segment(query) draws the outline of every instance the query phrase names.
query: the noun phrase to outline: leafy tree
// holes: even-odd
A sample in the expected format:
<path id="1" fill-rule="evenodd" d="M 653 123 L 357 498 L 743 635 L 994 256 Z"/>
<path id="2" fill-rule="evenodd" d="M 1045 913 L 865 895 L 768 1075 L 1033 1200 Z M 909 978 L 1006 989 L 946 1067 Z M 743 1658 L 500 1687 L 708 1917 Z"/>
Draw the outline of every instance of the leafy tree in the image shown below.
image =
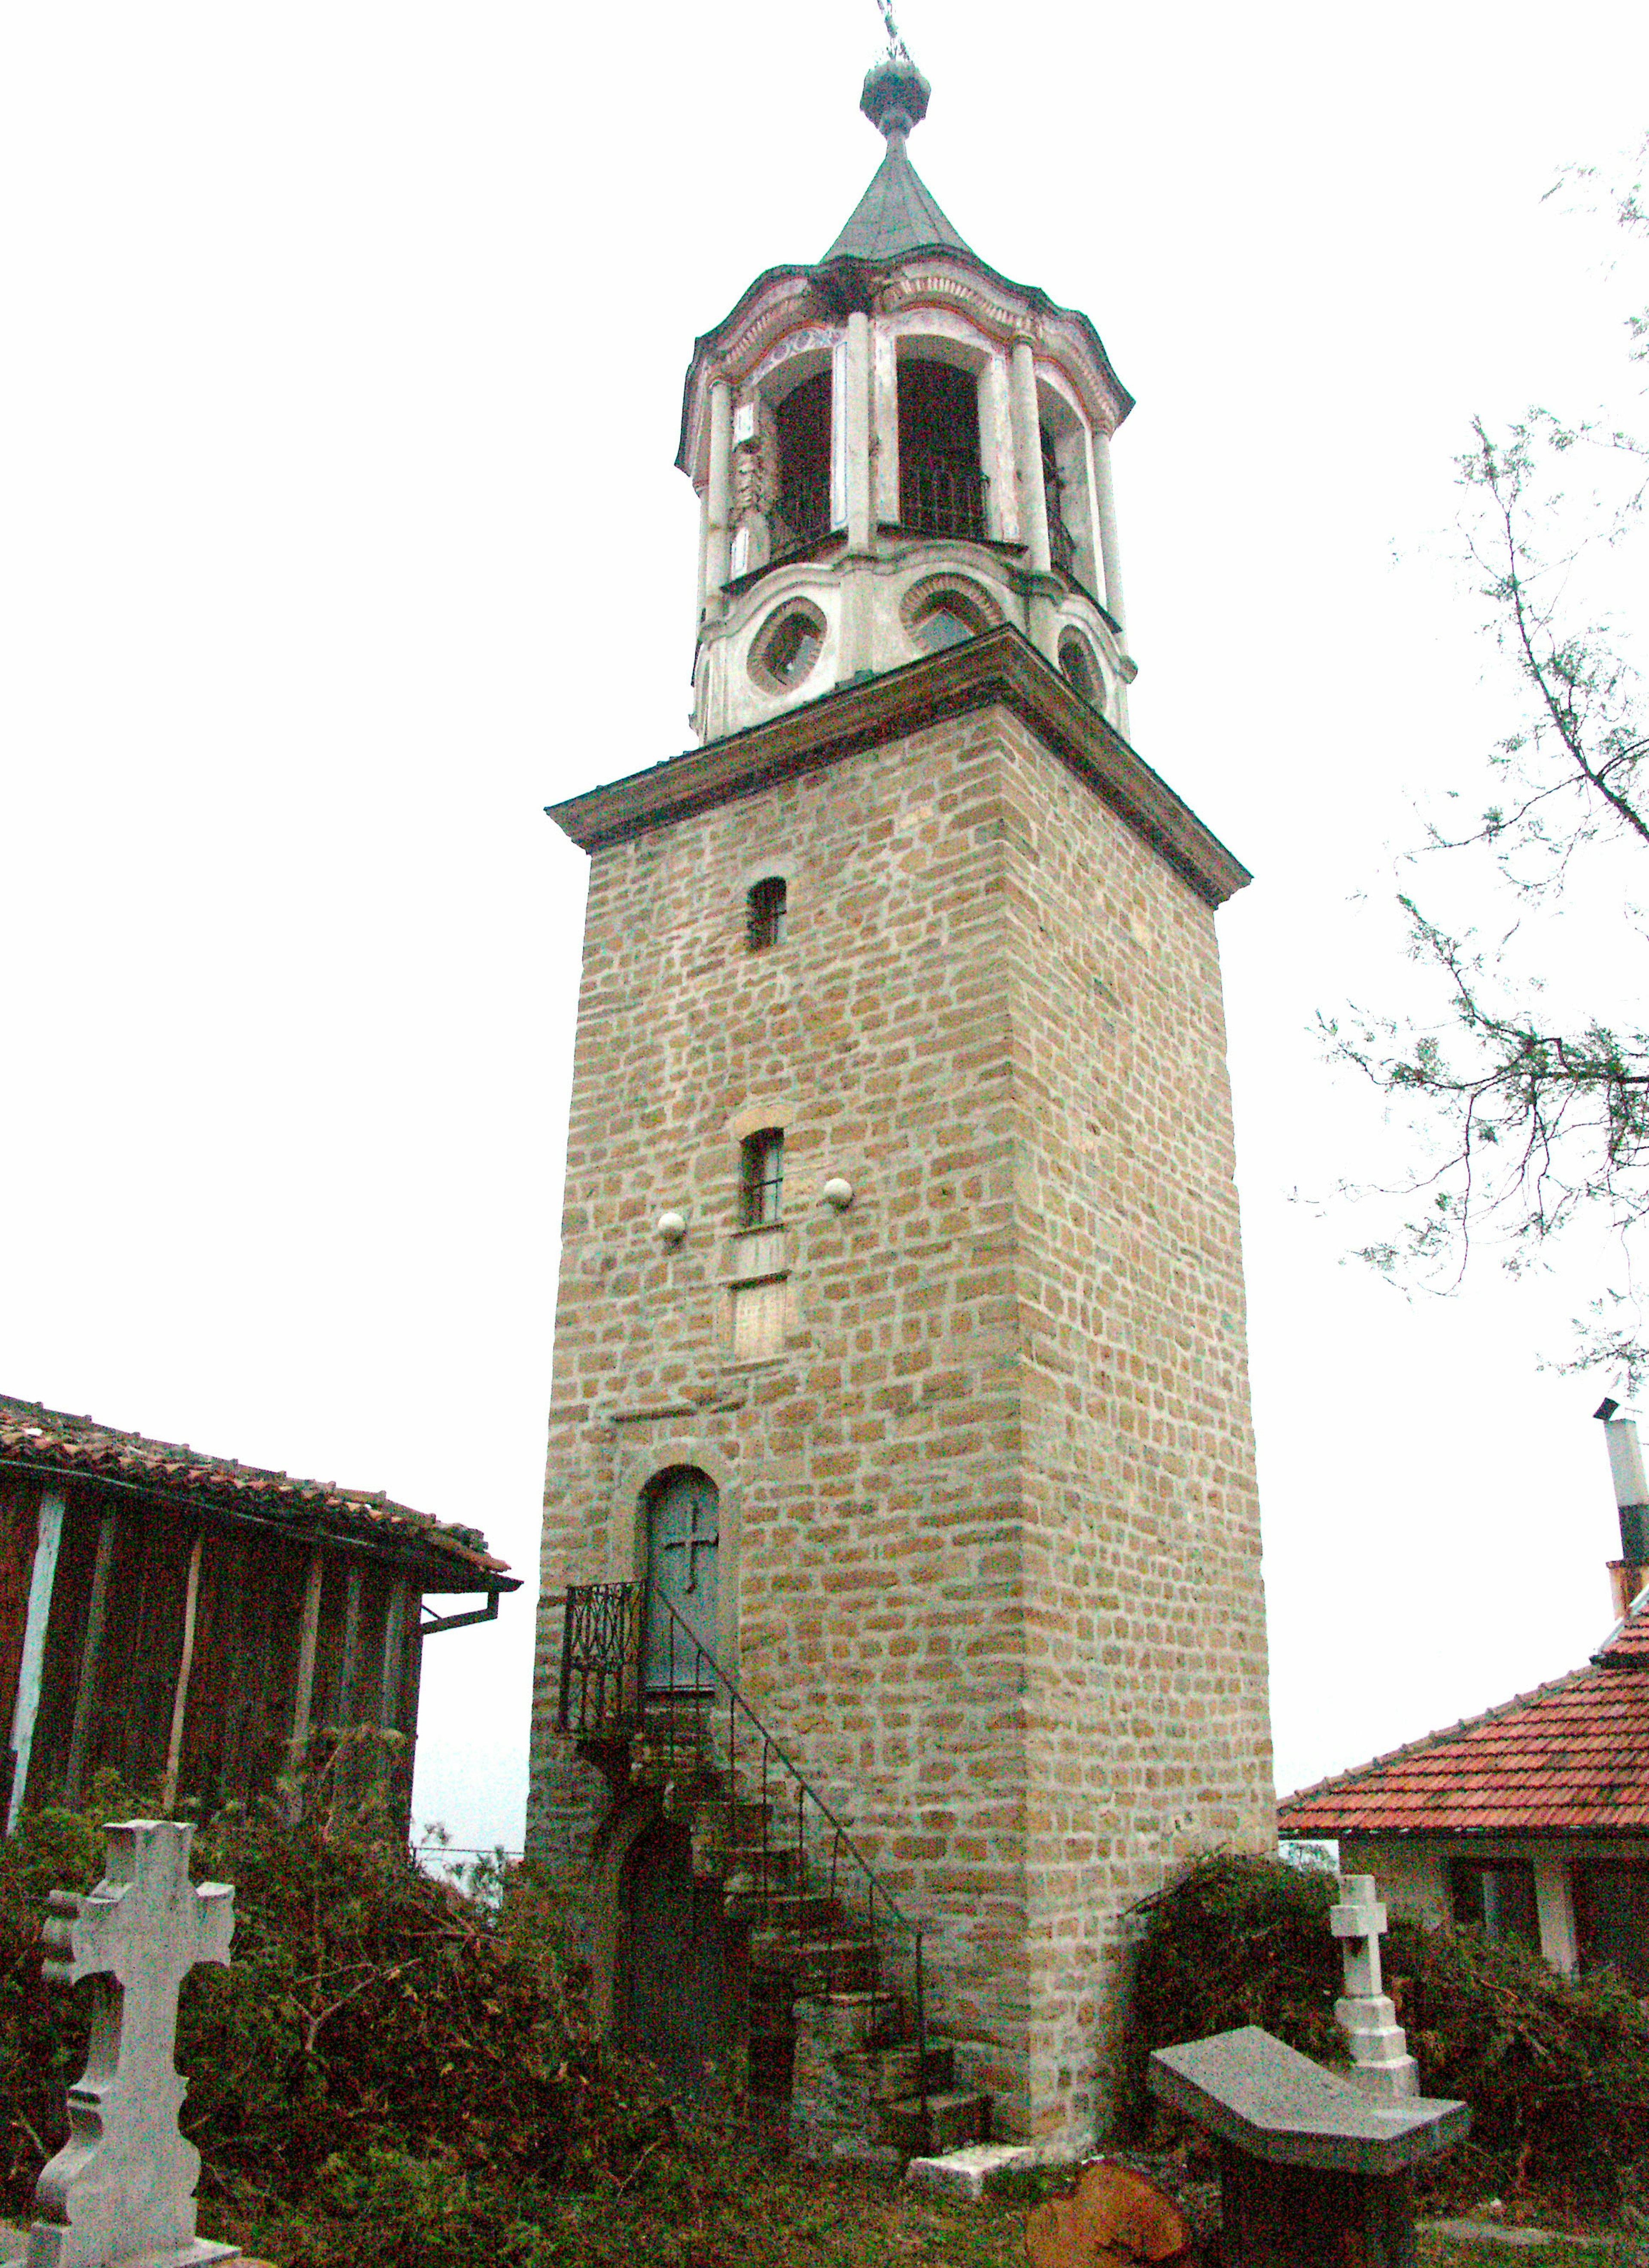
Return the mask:
<path id="1" fill-rule="evenodd" d="M 1488 872 L 1496 904 L 1511 914 L 1498 934 L 1439 918 L 1412 889 L 1399 895 L 1410 956 L 1432 978 L 1440 1005 L 1426 1020 L 1351 1010 L 1321 1024 L 1332 1055 L 1361 1071 L 1406 1117 L 1425 1160 L 1402 1189 L 1407 1218 L 1395 1233 L 1364 1248 L 1363 1256 L 1410 1285 L 1453 1289 L 1476 1244 L 1487 1242 L 1513 1273 L 1542 1258 L 1566 1228 L 1605 1222 L 1613 1240 L 1610 1287 L 1579 1324 L 1572 1368 L 1604 1364 L 1635 1386 L 1649 1364 L 1635 1249 L 1649 1220 L 1649 1040 L 1639 998 L 1649 914 L 1638 895 L 1649 877 L 1649 716 L 1631 652 L 1631 575 L 1640 560 L 1649 483 L 1649 438 L 1599 418 L 1573 423 L 1536 409 L 1504 435 L 1475 420 L 1470 447 L 1458 460 L 1462 553 L 1485 603 L 1485 627 L 1517 691 L 1517 725 L 1489 755 L 1489 792 L 1475 820 L 1431 822 L 1410 865 L 1442 856 Z M 1618 913 L 1616 946 L 1589 973 L 1596 1003 L 1558 1005 L 1542 969 L 1564 901 L 1595 910 L 1601 893 Z M 1605 184 L 1588 168 L 1564 179 L 1618 225 L 1621 258 L 1649 248 L 1648 139 L 1623 178 Z M 1631 361 L 1649 361 L 1649 308 L 1627 316 Z"/>

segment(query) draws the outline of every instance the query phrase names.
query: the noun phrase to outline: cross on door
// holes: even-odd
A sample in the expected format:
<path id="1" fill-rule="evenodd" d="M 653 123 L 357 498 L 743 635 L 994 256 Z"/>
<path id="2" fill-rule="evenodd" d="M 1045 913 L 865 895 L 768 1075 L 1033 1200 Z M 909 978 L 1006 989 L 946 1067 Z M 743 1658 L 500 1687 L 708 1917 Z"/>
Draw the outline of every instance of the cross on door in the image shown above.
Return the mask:
<path id="1" fill-rule="evenodd" d="M 703 1493 L 696 1490 L 691 1497 L 687 1533 L 679 1536 L 666 1536 L 659 1547 L 662 1553 L 681 1550 L 685 1554 L 686 1578 L 681 1595 L 692 1594 L 697 1587 L 697 1565 L 696 1555 L 699 1550 L 714 1550 L 718 1543 L 718 1526 L 712 1526 L 708 1533 L 701 1533 L 701 1516 L 712 1520 L 715 1516 L 715 1505 L 707 1503 Z"/>
<path id="2" fill-rule="evenodd" d="M 192 1826 L 171 1822 L 134 1821 L 107 1825 L 106 1876 L 88 1896 L 53 1891 L 44 1933 L 46 1980 L 67 1986 L 91 1977 L 98 1987 L 86 2069 L 67 2095 L 71 2138 L 40 2174 L 28 2259 L 41 2268 L 85 2268 L 138 2254 L 158 2264 L 195 2264 L 227 2258 L 234 2248 L 196 2238 L 195 2197 L 201 2157 L 178 2128 L 187 2084 L 173 2066 L 179 1992 L 183 1979 L 199 1962 L 229 1962 L 233 1888 L 211 1882 L 195 1889 L 188 1875 Z"/>

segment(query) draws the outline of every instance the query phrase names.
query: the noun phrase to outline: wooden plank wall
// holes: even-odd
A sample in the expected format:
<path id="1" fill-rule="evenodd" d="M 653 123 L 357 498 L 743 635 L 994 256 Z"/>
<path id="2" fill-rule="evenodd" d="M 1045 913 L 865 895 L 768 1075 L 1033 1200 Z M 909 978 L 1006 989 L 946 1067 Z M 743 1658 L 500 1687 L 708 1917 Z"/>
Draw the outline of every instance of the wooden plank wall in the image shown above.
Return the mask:
<path id="1" fill-rule="evenodd" d="M 78 1791 L 84 1795 L 100 1771 L 114 1771 L 136 1791 L 163 1789 L 182 1651 L 189 1563 L 198 1537 L 201 1544 L 188 1682 L 180 1727 L 175 1808 L 210 1809 L 267 1793 L 290 1767 L 301 1630 L 314 1541 L 199 1517 L 151 1503 L 125 1503 L 70 1484 L 26 1796 L 32 1806 L 62 1798 L 67 1790 L 83 1668 L 89 1668 Z M 352 1546 L 328 1541 L 324 1546 L 309 1723 L 317 1754 L 327 1754 L 326 1733 L 362 1726 L 401 1733 L 405 1742 L 387 1771 L 394 1810 L 408 1816 L 420 1669 L 417 1584 Z M 17 1680 L 38 1514 L 39 1483 L 0 1483 L 0 1705 L 8 1725 Z M 352 1750 L 338 1767 L 345 1793 L 357 1795 L 386 1770 L 381 1750 Z M 100 1536 L 109 1523 L 103 1618 L 91 1662 L 85 1653 Z"/>

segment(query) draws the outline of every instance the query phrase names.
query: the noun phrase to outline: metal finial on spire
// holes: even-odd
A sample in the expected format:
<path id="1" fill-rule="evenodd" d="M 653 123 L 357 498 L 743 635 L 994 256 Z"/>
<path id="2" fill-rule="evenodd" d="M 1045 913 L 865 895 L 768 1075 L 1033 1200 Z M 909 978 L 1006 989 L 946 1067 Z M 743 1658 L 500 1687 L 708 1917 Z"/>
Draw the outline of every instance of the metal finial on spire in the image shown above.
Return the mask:
<path id="1" fill-rule="evenodd" d="M 861 110 L 888 139 L 907 135 L 926 114 L 931 92 L 930 83 L 908 55 L 888 55 L 872 67 L 865 80 L 860 104 Z"/>
<path id="2" fill-rule="evenodd" d="M 887 38 L 887 53 L 867 74 L 861 96 L 861 111 L 891 140 L 896 135 L 907 135 L 925 114 L 932 89 L 915 63 L 893 13 L 893 0 L 876 0 Z"/>

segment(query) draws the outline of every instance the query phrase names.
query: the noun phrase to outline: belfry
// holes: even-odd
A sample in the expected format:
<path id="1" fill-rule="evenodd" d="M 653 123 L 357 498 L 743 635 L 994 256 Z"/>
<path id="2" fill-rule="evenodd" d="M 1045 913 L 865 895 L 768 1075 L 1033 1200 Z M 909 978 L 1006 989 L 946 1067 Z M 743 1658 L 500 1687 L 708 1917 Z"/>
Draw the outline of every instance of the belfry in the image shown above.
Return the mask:
<path id="1" fill-rule="evenodd" d="M 870 71 L 862 101 L 887 150 L 866 193 L 821 261 L 769 269 L 692 351 L 678 460 L 702 500 L 693 748 L 551 810 L 592 863 L 571 1108 L 545 1506 L 528 1849 L 562 1879 L 587 1936 L 602 2021 L 691 2091 L 739 2094 L 815 2153 L 908 2152 L 990 2136 L 1079 2146 L 1104 2128 L 1128 1909 L 1199 1849 L 1269 1846 L 1273 1832 L 1260 1536 L 1215 910 L 1248 876 L 1128 741 L 1129 654 L 1108 452 L 1131 403 L 1088 319 L 994 271 L 961 238 L 909 163 L 930 87 L 897 52 Z"/>

